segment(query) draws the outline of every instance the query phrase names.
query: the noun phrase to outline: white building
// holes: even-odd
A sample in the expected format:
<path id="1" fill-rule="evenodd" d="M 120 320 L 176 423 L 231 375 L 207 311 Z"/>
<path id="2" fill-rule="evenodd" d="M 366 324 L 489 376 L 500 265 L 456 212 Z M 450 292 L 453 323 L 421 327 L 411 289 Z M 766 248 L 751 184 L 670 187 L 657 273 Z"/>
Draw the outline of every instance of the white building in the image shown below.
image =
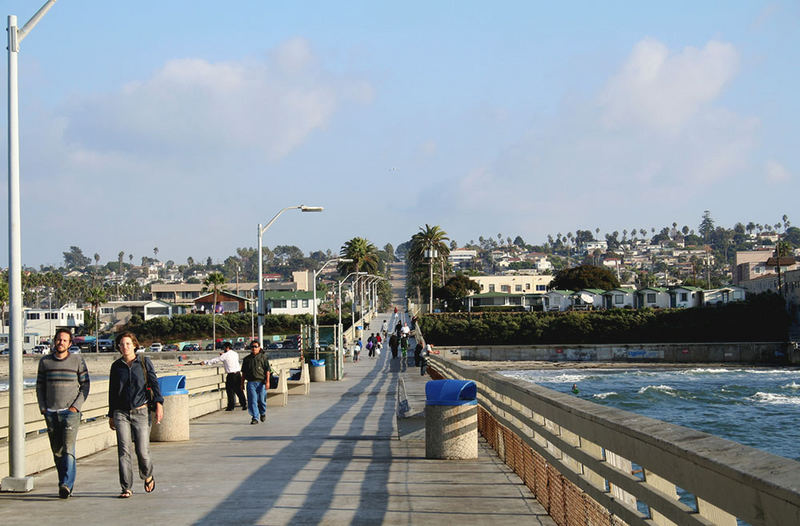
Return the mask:
<path id="1" fill-rule="evenodd" d="M 51 340 L 56 330 L 60 328 L 66 328 L 73 332 L 79 327 L 84 325 L 84 311 L 74 303 L 69 303 L 59 308 L 49 309 L 32 308 L 23 310 L 24 333 L 23 348 L 27 350 L 31 349 L 42 340 Z M 9 329 L 6 323 L 7 319 L 1 322 L 0 333 L 0 345 L 7 346 Z"/>
<path id="2" fill-rule="evenodd" d="M 477 250 L 462 248 L 451 250 L 448 256 L 448 260 L 453 267 L 462 266 L 467 264 L 473 261 L 477 256 Z"/>
<path id="3" fill-rule="evenodd" d="M 105 303 L 100 306 L 99 320 L 102 327 L 113 329 L 114 328 L 128 323 L 133 315 L 137 314 L 142 317 L 144 321 L 159 317 L 171 317 L 173 313 L 171 305 L 165 302 L 156 300 L 144 300 L 142 301 L 113 301 Z"/>
<path id="4" fill-rule="evenodd" d="M 521 293 L 528 294 L 534 293 L 539 294 L 544 294 L 553 277 L 549 275 L 533 275 L 516 274 L 512 275 L 470 276 L 470 279 L 476 282 L 480 288 L 480 293 L 499 292 L 519 294 Z"/>

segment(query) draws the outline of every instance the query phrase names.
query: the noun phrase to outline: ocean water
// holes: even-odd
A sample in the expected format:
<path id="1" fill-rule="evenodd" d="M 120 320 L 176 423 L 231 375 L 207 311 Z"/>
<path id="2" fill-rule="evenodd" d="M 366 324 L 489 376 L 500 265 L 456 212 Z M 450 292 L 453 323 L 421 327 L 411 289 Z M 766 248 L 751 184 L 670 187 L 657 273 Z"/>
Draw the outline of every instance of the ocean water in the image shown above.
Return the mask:
<path id="1" fill-rule="evenodd" d="M 689 369 L 579 369 L 502 371 L 504 375 L 532 382 L 560 392 L 571 393 L 573 384 L 577 384 L 579 392 L 576 396 L 600 404 L 622 409 L 653 418 L 703 431 L 784 457 L 800 461 L 800 370 L 765 368 L 717 368 L 700 367 Z"/>

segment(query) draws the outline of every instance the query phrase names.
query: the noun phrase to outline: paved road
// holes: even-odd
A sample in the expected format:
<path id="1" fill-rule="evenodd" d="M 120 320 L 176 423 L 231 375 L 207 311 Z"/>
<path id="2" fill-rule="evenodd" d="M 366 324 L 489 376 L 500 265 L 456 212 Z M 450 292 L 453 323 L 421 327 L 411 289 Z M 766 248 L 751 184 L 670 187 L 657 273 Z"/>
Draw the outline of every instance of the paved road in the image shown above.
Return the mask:
<path id="1" fill-rule="evenodd" d="M 421 388 L 423 380 L 415 367 L 400 372 L 399 360 L 390 360 L 385 352 L 377 359 L 364 358 L 357 364 L 345 364 L 345 381 L 312 383 L 310 396 L 292 396 L 287 407 L 269 409 L 266 423 L 251 426 L 245 411 L 219 412 L 191 421 L 191 441 L 153 444 L 157 488 L 153 494 L 145 494 L 139 482 L 132 499 L 119 499 L 115 448 L 80 460 L 73 498 L 58 500 L 55 474 L 52 469 L 37 476 L 34 491 L 28 494 L 0 494 L 0 524 L 169 524 L 370 524 L 437 524 L 515 524 L 554 524 L 520 480 L 484 444 L 476 461 L 425 460 L 424 442 L 417 439 L 398 440 L 395 412 L 397 378 L 406 376 L 410 390 Z"/>

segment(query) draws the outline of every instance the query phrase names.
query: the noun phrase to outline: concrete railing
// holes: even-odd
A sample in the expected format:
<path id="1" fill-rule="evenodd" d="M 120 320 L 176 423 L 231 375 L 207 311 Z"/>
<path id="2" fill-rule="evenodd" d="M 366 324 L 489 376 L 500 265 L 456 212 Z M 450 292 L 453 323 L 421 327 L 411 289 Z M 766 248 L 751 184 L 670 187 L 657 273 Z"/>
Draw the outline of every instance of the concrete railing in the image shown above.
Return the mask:
<path id="1" fill-rule="evenodd" d="M 116 444 L 115 432 L 110 429 L 106 417 L 108 410 L 108 380 L 92 380 L 89 396 L 82 408 L 82 422 L 79 428 L 75 454 L 78 458 L 93 454 Z M 222 367 L 183 367 L 178 373 L 186 376 L 186 386 L 189 392 L 189 418 L 193 419 L 224 408 L 228 404 L 225 392 L 225 375 Z M 39 412 L 35 389 L 25 389 L 23 393 L 25 430 L 25 462 L 26 474 L 32 474 L 53 467 L 53 459 L 49 444 L 45 420 Z M 0 397 L 0 479 L 9 475 L 9 392 L 1 392 Z M 283 358 L 270 361 L 272 367 L 281 372 L 285 376 L 289 368 L 299 367 L 301 362 L 300 358 Z M 166 377 L 170 374 L 160 373 Z"/>
<path id="2" fill-rule="evenodd" d="M 475 380 L 478 388 L 479 430 L 500 456 L 522 479 L 558 524 L 619 524 L 620 519 L 629 525 L 737 525 L 737 518 L 753 525 L 779 525 L 800 524 L 800 463 L 694 430 L 600 405 L 493 372 L 432 356 L 431 377 Z"/>

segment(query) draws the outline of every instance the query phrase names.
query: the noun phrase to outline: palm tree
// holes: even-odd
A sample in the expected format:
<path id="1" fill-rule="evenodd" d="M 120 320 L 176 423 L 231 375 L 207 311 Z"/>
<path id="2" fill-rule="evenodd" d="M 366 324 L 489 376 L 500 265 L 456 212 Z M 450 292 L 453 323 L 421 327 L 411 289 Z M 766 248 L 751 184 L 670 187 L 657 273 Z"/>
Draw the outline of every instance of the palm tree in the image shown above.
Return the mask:
<path id="1" fill-rule="evenodd" d="M 432 226 L 425 224 L 424 228 L 420 227 L 418 232 L 412 236 L 411 243 L 408 254 L 408 258 L 412 281 L 418 285 L 425 281 L 425 266 L 428 266 L 429 276 L 429 288 L 432 292 L 433 282 L 433 266 L 438 263 L 441 270 L 441 284 L 444 284 L 445 272 L 444 265 L 450 252 L 447 242 L 449 239 L 446 232 L 438 226 Z M 432 303 L 432 293 L 430 299 Z"/>
<path id="2" fill-rule="evenodd" d="M 95 351 L 99 353 L 99 308 L 101 304 L 107 301 L 106 292 L 100 287 L 95 287 L 90 289 L 85 297 L 85 301 L 91 305 L 93 310 L 95 321 Z"/>
<path id="3" fill-rule="evenodd" d="M 159 251 L 158 247 L 154 247 L 153 250 L 154 255 L 154 259 L 158 260 L 157 259 L 157 258 Z"/>
<path id="4" fill-rule="evenodd" d="M 213 345 L 216 349 L 216 320 L 215 320 L 217 308 L 217 299 L 220 286 L 225 283 L 225 279 L 222 273 L 216 272 L 212 272 L 207 276 L 203 282 L 203 291 L 213 290 L 214 296 L 212 310 L 212 339 Z"/>
<path id="5" fill-rule="evenodd" d="M 351 262 L 344 262 L 340 261 L 337 266 L 339 273 L 343 276 L 353 272 L 366 272 L 370 274 L 377 274 L 379 268 L 380 260 L 376 246 L 364 238 L 356 237 L 345 242 L 340 251 L 340 258 L 352 260 Z M 353 309 L 355 306 L 355 298 L 361 296 L 354 288 L 353 293 Z M 360 289 L 363 294 L 363 283 Z M 358 287 L 358 281 L 356 283 Z"/>

